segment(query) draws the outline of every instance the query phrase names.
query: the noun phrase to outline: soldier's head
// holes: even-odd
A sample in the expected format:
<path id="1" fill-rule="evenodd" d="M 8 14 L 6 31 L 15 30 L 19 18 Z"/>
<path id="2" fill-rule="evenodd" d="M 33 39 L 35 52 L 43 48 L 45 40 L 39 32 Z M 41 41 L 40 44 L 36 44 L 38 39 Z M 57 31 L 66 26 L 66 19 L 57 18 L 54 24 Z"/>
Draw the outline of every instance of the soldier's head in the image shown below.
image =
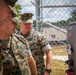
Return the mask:
<path id="1" fill-rule="evenodd" d="M 22 34 L 28 34 L 31 30 L 33 21 L 32 18 L 33 14 L 31 13 L 23 13 L 25 14 L 21 14 L 21 22 L 20 23 L 22 31 Z"/>
<path id="2" fill-rule="evenodd" d="M 17 0 L 0 0 L 0 12 L 1 10 L 0 15 L 0 33 L 3 32 L 3 34 L 10 35 L 13 33 L 16 27 L 16 23 L 14 19 L 12 18 L 16 17 L 16 13 L 17 14 L 14 8 L 13 7 L 15 3 Z"/>

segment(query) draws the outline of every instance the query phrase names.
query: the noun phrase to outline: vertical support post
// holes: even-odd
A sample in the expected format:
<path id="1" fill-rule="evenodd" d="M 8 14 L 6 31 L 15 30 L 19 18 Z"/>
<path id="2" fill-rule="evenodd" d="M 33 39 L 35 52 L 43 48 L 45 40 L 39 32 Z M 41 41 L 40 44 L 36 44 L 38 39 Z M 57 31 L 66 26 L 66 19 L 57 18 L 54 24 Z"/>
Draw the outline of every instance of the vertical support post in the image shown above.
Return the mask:
<path id="1" fill-rule="evenodd" d="M 36 2 L 36 30 L 39 31 L 40 31 L 40 0 L 35 0 Z"/>
<path id="2" fill-rule="evenodd" d="M 41 13 L 40 11 L 41 17 L 41 33 L 43 33 L 43 8 L 41 8 Z M 42 0 L 41 1 L 41 6 L 44 6 L 42 4 Z"/>

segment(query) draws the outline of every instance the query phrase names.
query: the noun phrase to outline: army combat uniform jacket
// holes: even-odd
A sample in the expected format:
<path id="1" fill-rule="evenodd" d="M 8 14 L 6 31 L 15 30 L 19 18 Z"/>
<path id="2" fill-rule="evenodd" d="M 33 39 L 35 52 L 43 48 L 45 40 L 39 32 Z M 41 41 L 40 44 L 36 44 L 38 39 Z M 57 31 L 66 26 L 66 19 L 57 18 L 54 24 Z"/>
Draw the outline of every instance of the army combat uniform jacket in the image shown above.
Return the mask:
<path id="1" fill-rule="evenodd" d="M 43 56 L 44 56 L 44 52 L 46 52 L 46 51 L 51 49 L 51 47 L 48 42 L 44 36 L 45 35 L 43 35 L 40 33 L 32 29 L 30 33 L 27 35 L 23 35 L 28 41 L 29 42 L 31 51 L 34 58 L 36 62 L 37 66 L 38 75 L 43 75 L 45 68 Z M 23 34 L 21 33 L 20 33 L 21 35 Z"/>
<path id="2" fill-rule="evenodd" d="M 15 36 L 15 34 L 11 36 L 9 42 L 8 40 L 8 44 L 6 41 L 6 45 L 3 41 L 0 41 L 0 75 L 31 75 L 30 72 L 30 71 L 27 59 L 29 54 L 30 56 L 31 54 L 31 53 L 29 49 L 28 42 L 21 36 L 16 34 Z"/>

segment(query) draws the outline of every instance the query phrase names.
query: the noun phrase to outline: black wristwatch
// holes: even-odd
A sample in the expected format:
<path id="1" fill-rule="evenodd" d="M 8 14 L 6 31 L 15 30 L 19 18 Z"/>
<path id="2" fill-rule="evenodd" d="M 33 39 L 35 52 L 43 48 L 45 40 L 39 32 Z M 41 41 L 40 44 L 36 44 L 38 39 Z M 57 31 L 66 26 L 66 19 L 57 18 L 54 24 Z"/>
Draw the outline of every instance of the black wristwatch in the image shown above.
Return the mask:
<path id="1" fill-rule="evenodd" d="M 53 71 L 51 69 L 45 69 L 45 72 L 46 70 L 49 74 L 50 73 Z"/>

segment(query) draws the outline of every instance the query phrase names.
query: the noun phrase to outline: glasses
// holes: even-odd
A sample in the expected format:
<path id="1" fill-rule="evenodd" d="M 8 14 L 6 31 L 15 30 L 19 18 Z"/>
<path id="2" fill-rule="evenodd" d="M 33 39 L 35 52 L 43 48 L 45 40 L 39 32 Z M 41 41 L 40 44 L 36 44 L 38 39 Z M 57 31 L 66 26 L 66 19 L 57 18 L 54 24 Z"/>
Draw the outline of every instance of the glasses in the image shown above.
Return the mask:
<path id="1" fill-rule="evenodd" d="M 6 17 L 4 20 L 0 21 L 0 23 L 1 25 L 4 21 L 9 20 L 13 21 L 14 22 L 12 18 L 10 18 Z"/>
<path id="2" fill-rule="evenodd" d="M 4 21 L 9 20 L 15 23 L 15 24 L 19 24 L 19 19 L 16 17 L 12 17 L 11 19 L 11 16 L 7 16 L 6 18 L 1 21 L 0 22 L 1 25 Z"/>

